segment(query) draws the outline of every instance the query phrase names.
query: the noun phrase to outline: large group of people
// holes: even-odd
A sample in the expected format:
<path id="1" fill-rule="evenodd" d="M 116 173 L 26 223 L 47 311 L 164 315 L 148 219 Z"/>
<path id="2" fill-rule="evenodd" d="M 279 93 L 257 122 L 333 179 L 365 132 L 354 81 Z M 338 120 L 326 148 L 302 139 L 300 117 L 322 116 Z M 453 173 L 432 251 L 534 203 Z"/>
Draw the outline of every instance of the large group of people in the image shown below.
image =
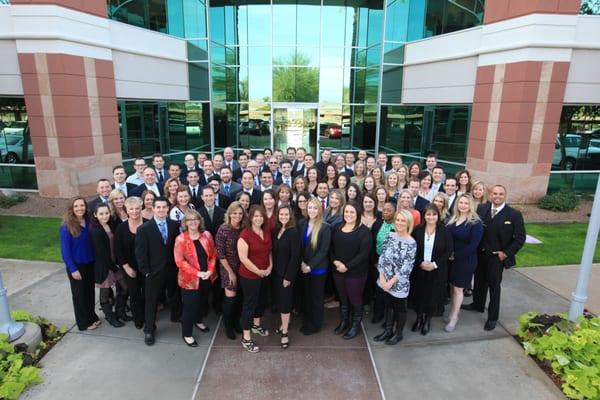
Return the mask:
<path id="1" fill-rule="evenodd" d="M 240 334 L 242 346 L 250 353 L 260 351 L 251 335 L 268 336 L 270 330 L 261 320 L 266 309 L 279 314 L 274 331 L 284 349 L 290 346 L 289 330 L 292 314 L 301 317 L 301 332 L 308 336 L 323 330 L 326 307 L 339 307 L 339 322 L 333 332 L 349 340 L 360 334 L 364 311 L 368 310 L 374 323 L 383 322 L 383 331 L 373 338 L 391 346 L 401 341 L 409 307 L 417 313 L 411 330 L 427 336 L 433 317 L 443 316 L 448 306 L 445 332 L 456 330 L 461 309 L 483 313 L 490 293 L 485 330 L 494 330 L 499 317 L 500 291 L 503 270 L 515 265 L 515 255 L 526 241 L 522 215 L 506 203 L 506 187 L 477 181 L 464 169 L 452 175 L 438 164 L 434 154 L 427 155 L 424 166 L 415 160 L 406 166 L 399 155 L 389 157 L 384 151 L 370 157 L 366 152 L 335 154 L 325 149 L 317 160 L 303 148 L 289 148 L 284 151 L 267 149 L 254 155 L 250 149 L 243 149 L 235 160 L 233 148 L 225 148 L 221 154 L 185 154 L 184 165 L 166 164 L 163 155 L 154 153 L 150 167 L 143 158 L 134 159 L 134 173 L 128 177 L 123 166 L 114 166 L 112 179 L 97 180 L 97 196 L 88 201 L 80 196 L 71 199 L 60 230 L 61 250 L 71 287 L 76 322 L 79 330 L 93 330 L 101 323 L 95 311 L 95 287 L 99 289 L 100 305 L 106 321 L 116 329 L 131 321 L 143 331 L 146 345 L 155 344 L 157 312 L 168 307 L 171 322 L 180 322 L 184 343 L 195 348 L 194 328 L 207 333 L 211 328 L 203 322 L 211 308 L 221 314 L 226 336 L 234 341 Z M 473 296 L 473 303 L 463 304 L 464 297 Z"/>

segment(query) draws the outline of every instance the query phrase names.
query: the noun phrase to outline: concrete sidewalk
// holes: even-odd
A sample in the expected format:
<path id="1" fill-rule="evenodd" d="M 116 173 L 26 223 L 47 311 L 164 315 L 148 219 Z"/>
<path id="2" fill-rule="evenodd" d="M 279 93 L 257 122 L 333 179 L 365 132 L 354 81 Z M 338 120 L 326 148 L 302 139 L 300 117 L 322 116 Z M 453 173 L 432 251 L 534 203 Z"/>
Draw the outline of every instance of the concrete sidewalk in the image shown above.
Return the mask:
<path id="1" fill-rule="evenodd" d="M 100 399 L 116 395 L 120 398 L 137 399 L 167 398 L 172 399 L 192 399 L 197 388 L 196 398 L 204 398 L 206 393 L 219 394 L 215 379 L 237 385 L 225 376 L 220 376 L 210 369 L 227 351 L 230 368 L 243 367 L 235 363 L 235 357 L 245 358 L 249 357 L 239 345 L 224 348 L 222 335 L 216 338 L 214 352 L 210 352 L 217 321 L 213 315 L 207 322 L 212 329 L 209 334 L 194 333 L 200 345 L 197 349 L 188 348 L 181 339 L 180 325 L 167 322 L 167 313 L 161 313 L 158 325 L 157 344 L 151 348 L 144 346 L 142 333 L 129 324 L 117 330 L 104 323 L 95 331 L 82 333 L 75 328 L 68 281 L 62 265 L 0 260 L 0 266 L 10 297 L 11 309 L 22 308 L 71 329 L 60 343 L 42 360 L 44 383 L 29 389 L 22 396 L 27 399 L 78 398 L 85 392 L 87 399 Z M 511 336 L 517 327 L 516 317 L 529 310 L 552 313 L 568 310 L 568 300 L 535 280 L 538 267 L 525 270 L 506 270 L 503 286 L 500 324 L 494 332 L 483 331 L 485 314 L 462 311 L 456 332 L 449 334 L 444 332 L 442 318 L 435 318 L 429 336 L 409 332 L 415 316 L 410 312 L 403 341 L 399 345 L 390 347 L 371 341 L 381 328 L 364 321 L 364 333 L 370 358 L 354 357 L 362 361 L 362 376 L 381 387 L 383 396 L 388 399 L 461 398 L 503 399 L 544 399 L 563 398 L 562 394 L 521 348 Z M 301 368 L 316 360 L 308 351 L 327 345 L 329 331 L 315 337 L 291 337 L 292 344 L 287 353 L 276 347 L 266 346 L 256 360 Z M 327 354 L 322 352 L 329 375 L 351 379 L 343 360 L 327 359 Z M 302 382 L 302 374 L 294 374 L 298 379 L 293 386 L 307 389 L 284 394 L 288 399 L 305 398 L 313 382 Z M 249 393 L 250 384 L 244 392 L 228 391 L 229 399 L 259 397 L 263 390 L 257 386 L 254 393 Z M 548 268 L 541 274 L 547 279 L 555 274 L 565 274 L 561 267 Z M 209 351 L 211 355 L 204 375 L 200 376 Z M 261 364 L 241 363 L 260 370 Z M 364 352 L 364 346 L 357 342 L 356 351 Z M 236 371 L 232 376 L 244 376 L 243 372 Z M 324 392 L 316 391 L 314 399 Z M 282 364 L 289 353 L 290 360 Z M 331 333 L 331 340 L 339 339 Z"/>

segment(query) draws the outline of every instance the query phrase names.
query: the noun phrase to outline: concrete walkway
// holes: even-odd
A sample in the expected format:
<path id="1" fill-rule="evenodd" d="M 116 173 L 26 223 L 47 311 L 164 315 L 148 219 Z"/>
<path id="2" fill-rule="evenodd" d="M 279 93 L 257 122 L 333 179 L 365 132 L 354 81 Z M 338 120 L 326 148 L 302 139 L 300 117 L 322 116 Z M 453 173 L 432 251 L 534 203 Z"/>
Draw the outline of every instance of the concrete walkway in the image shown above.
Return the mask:
<path id="1" fill-rule="evenodd" d="M 321 334 L 304 338 L 298 331 L 299 321 L 295 321 L 290 337 L 291 347 L 285 351 L 280 348 L 275 336 L 264 341 L 262 352 L 256 355 L 247 354 L 238 343 L 227 340 L 220 331 L 212 341 L 218 322 L 213 315 L 207 322 L 212 329 L 209 334 L 194 333 L 201 346 L 192 350 L 181 341 L 180 326 L 167 321 L 167 313 L 161 313 L 158 323 L 157 344 L 151 348 L 144 346 L 142 333 L 129 324 L 117 330 L 105 323 L 96 331 L 81 333 L 75 328 L 69 289 L 63 266 L 57 264 L 0 260 L 0 268 L 10 295 L 9 300 L 12 309 L 22 308 L 71 329 L 64 339 L 42 360 L 44 383 L 24 392 L 25 399 L 74 398 L 103 399 L 110 395 L 131 399 L 179 399 L 284 397 L 290 399 L 311 398 L 378 399 L 472 398 L 491 399 L 544 399 L 565 398 L 511 336 L 517 327 L 516 317 L 529 310 L 552 313 L 568 310 L 568 300 L 555 290 L 535 281 L 537 268 L 506 271 L 503 285 L 501 317 L 496 331 L 483 331 L 485 314 L 462 311 L 456 332 L 449 334 L 444 332 L 442 318 L 435 318 L 429 336 L 409 332 L 415 315 L 410 314 L 405 331 L 405 338 L 398 346 L 389 347 L 371 340 L 382 329 L 365 321 L 364 334 L 348 343 L 330 332 L 337 321 L 334 310 L 327 315 L 327 326 Z M 564 274 L 562 267 L 553 267 L 541 274 L 547 279 L 554 274 Z M 281 386 L 285 381 L 289 385 L 286 391 L 271 389 Z"/>

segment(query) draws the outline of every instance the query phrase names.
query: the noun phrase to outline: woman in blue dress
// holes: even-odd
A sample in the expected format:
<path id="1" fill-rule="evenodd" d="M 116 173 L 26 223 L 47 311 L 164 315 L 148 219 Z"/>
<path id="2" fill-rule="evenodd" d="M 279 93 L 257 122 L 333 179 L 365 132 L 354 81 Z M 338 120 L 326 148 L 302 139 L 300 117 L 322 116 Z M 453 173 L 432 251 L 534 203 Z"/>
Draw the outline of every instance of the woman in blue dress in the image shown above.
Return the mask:
<path id="1" fill-rule="evenodd" d="M 448 228 L 453 238 L 454 246 L 454 259 L 450 268 L 449 280 L 451 288 L 451 308 L 448 318 L 448 322 L 444 329 L 448 332 L 452 332 L 455 328 L 458 320 L 458 316 L 463 299 L 463 288 L 470 288 L 471 283 L 477 264 L 477 250 L 482 237 L 484 228 L 482 223 L 476 212 L 474 200 L 470 194 L 466 193 L 460 195 L 456 200 L 452 217 L 448 223 Z"/>

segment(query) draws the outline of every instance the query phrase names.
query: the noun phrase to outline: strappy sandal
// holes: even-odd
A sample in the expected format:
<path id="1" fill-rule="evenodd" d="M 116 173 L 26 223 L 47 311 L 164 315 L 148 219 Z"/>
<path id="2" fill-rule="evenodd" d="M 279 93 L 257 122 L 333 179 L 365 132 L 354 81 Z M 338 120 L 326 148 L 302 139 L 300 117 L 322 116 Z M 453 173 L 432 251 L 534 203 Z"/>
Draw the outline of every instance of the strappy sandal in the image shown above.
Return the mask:
<path id="1" fill-rule="evenodd" d="M 241 342 L 244 349 L 251 353 L 256 353 L 259 351 L 259 347 L 251 340 L 247 340 L 243 339 L 242 340 Z"/>
<path id="2" fill-rule="evenodd" d="M 288 332 L 285 333 L 281 332 L 281 346 L 283 349 L 287 349 L 289 347 L 289 343 Z M 284 337 L 285 338 L 288 338 L 288 340 L 287 342 L 283 342 Z"/>
<path id="3" fill-rule="evenodd" d="M 252 332 L 264 337 L 269 335 L 269 334 L 268 330 L 264 329 L 262 326 L 252 325 L 251 332 L 252 330 Z"/>

